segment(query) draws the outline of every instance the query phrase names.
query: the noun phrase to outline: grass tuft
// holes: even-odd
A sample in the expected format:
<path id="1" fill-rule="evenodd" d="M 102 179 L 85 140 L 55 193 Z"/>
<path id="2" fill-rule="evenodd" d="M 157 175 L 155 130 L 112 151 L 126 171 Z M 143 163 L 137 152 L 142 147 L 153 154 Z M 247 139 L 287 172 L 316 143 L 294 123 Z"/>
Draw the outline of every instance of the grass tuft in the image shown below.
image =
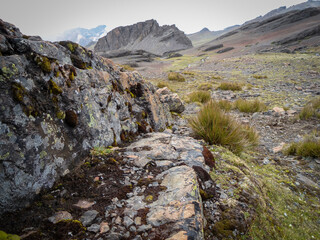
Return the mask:
<path id="1" fill-rule="evenodd" d="M 301 111 L 299 114 L 299 118 L 303 120 L 307 120 L 313 117 L 315 117 L 320 118 L 320 112 L 319 114 L 320 106 L 320 97 L 316 98 L 315 98 L 308 103 L 306 105 Z"/>
<path id="2" fill-rule="evenodd" d="M 257 145 L 258 141 L 258 136 L 254 129 L 249 126 L 244 125 L 240 124 L 234 120 L 231 116 L 227 115 L 224 111 L 220 109 L 217 103 L 213 101 L 211 101 L 203 106 L 198 115 L 190 120 L 190 125 L 196 135 L 202 138 L 210 144 L 216 144 L 220 145 L 225 146 L 233 152 L 237 154 L 241 153 L 244 149 L 248 149 L 253 147 Z"/>
<path id="3" fill-rule="evenodd" d="M 265 75 L 253 75 L 252 77 L 256 79 L 264 79 L 269 78 Z"/>
<path id="4" fill-rule="evenodd" d="M 183 82 L 185 82 L 185 78 L 179 73 L 175 72 L 170 72 L 168 75 L 168 79 L 172 81 Z"/>
<path id="5" fill-rule="evenodd" d="M 135 69 L 129 65 L 120 65 L 124 70 L 129 71 L 135 71 Z"/>
<path id="6" fill-rule="evenodd" d="M 258 100 L 258 99 L 253 100 L 249 101 L 247 100 L 240 99 L 236 100 L 234 104 L 235 108 L 239 110 L 240 112 L 251 113 L 258 112 L 262 111 L 266 109 L 266 105 Z"/>
<path id="7" fill-rule="evenodd" d="M 218 88 L 218 89 L 223 90 L 239 91 L 241 91 L 242 90 L 242 86 L 241 85 L 237 83 L 223 82 L 222 82 Z"/>
<path id="8" fill-rule="evenodd" d="M 202 83 L 198 86 L 198 90 L 208 91 L 209 90 L 213 89 L 213 85 L 210 83 Z"/>
<path id="9" fill-rule="evenodd" d="M 211 95 L 209 91 L 196 91 L 189 94 L 188 98 L 189 96 L 189 101 L 192 102 L 197 102 L 204 103 L 208 102 L 211 98 Z"/>
<path id="10" fill-rule="evenodd" d="M 311 157 L 320 158 L 320 143 L 319 132 L 313 132 L 312 134 L 305 136 L 303 140 L 301 142 L 295 143 L 291 143 L 284 151 L 285 154 L 290 155 L 295 155 L 303 157 Z"/>

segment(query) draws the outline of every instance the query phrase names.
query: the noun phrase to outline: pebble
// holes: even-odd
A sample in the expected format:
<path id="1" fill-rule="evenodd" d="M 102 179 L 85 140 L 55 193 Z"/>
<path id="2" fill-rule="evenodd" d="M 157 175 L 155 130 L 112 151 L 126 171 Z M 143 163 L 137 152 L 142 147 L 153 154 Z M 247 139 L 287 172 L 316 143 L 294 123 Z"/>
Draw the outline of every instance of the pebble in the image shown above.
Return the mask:
<path id="1" fill-rule="evenodd" d="M 100 230 L 100 225 L 98 224 L 92 224 L 91 226 L 87 228 L 88 231 L 96 233 Z"/>
<path id="2" fill-rule="evenodd" d="M 98 214 L 99 213 L 95 210 L 88 210 L 90 211 L 86 211 L 80 218 L 80 220 L 85 227 L 91 224 Z"/>
<path id="3" fill-rule="evenodd" d="M 125 216 L 123 220 L 124 225 L 128 228 L 128 227 L 134 223 L 134 221 L 130 218 L 127 216 Z"/>

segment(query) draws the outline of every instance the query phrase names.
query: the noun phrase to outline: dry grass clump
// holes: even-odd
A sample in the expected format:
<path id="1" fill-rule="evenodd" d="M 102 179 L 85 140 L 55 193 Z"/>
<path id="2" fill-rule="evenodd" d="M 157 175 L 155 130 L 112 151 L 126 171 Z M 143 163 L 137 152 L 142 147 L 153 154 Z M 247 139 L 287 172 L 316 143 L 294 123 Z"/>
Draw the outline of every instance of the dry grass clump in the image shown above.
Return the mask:
<path id="1" fill-rule="evenodd" d="M 305 157 L 311 157 L 320 158 L 320 143 L 319 132 L 313 132 L 312 134 L 305 136 L 303 140 L 300 142 L 291 143 L 286 149 L 285 147 L 284 153 L 288 155 L 295 155 Z"/>
<path id="2" fill-rule="evenodd" d="M 196 135 L 202 138 L 210 144 L 215 144 L 224 146 L 228 148 L 233 152 L 237 154 L 241 153 L 245 149 L 247 149 L 256 146 L 258 142 L 258 136 L 254 129 L 249 126 L 243 125 L 234 120 L 231 116 L 226 114 L 223 110 L 221 110 L 217 103 L 213 101 L 211 101 L 203 106 L 201 110 L 196 117 L 192 118 L 189 123 L 191 127 Z"/>
<path id="3" fill-rule="evenodd" d="M 226 111 L 229 111 L 233 109 L 233 103 L 227 100 L 218 100 L 220 101 L 216 101 L 216 104 L 222 109 Z"/>
<path id="4" fill-rule="evenodd" d="M 168 77 L 169 80 L 174 81 L 181 82 L 185 82 L 185 78 L 179 73 L 175 72 L 169 72 Z"/>
<path id="5" fill-rule="evenodd" d="M 222 77 L 217 75 L 213 75 L 212 77 L 211 75 L 211 79 L 219 80 L 224 79 Z"/>
<path id="6" fill-rule="evenodd" d="M 258 100 L 259 99 L 251 100 L 252 101 L 248 100 L 239 99 L 235 101 L 234 106 L 237 109 L 241 112 L 250 113 L 258 112 L 262 111 L 266 109 L 266 105 Z"/>
<path id="7" fill-rule="evenodd" d="M 223 82 L 222 82 L 218 88 L 218 89 L 223 90 L 239 91 L 241 91 L 242 90 L 242 86 L 241 85 L 237 83 Z"/>
<path id="8" fill-rule="evenodd" d="M 264 79 L 269 78 L 265 75 L 253 75 L 252 77 L 256 79 Z"/>
<path id="9" fill-rule="evenodd" d="M 303 120 L 307 120 L 313 117 L 315 117 L 320 118 L 320 97 L 319 97 L 312 100 L 308 103 L 306 105 L 301 111 L 299 114 L 299 118 Z"/>
<path id="10" fill-rule="evenodd" d="M 195 72 L 187 71 L 182 72 L 184 75 L 195 76 Z"/>
<path id="11" fill-rule="evenodd" d="M 169 88 L 169 84 L 166 82 L 165 82 L 161 81 L 163 82 L 158 82 L 157 85 L 158 88 L 162 88 L 166 87 Z"/>
<path id="12" fill-rule="evenodd" d="M 208 102 L 211 98 L 211 95 L 209 91 L 196 91 L 189 94 L 188 98 L 189 96 L 189 101 L 192 102 L 197 102 L 204 103 Z"/>
<path id="13" fill-rule="evenodd" d="M 198 90 L 208 91 L 209 90 L 213 89 L 213 85 L 210 83 L 202 83 L 198 86 Z"/>

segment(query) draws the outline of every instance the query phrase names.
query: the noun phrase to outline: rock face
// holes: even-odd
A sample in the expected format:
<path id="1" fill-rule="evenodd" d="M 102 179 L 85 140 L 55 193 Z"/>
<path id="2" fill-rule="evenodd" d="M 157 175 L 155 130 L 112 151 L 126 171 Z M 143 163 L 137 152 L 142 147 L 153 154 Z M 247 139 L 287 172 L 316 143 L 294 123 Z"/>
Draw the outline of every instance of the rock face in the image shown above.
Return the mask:
<path id="1" fill-rule="evenodd" d="M 26 204 L 42 187 L 50 187 L 59 176 L 66 174 L 93 147 L 115 145 L 124 141 L 140 131 L 147 132 L 164 130 L 172 121 L 167 104 L 161 103 L 152 85 L 146 84 L 138 73 L 121 72 L 117 66 L 110 61 L 98 56 L 76 44 L 71 42 L 54 43 L 43 41 L 39 38 L 25 36 L 14 26 L 0 20 L 0 160 L 0 182 L 0 212 L 9 211 Z"/>
<path id="2" fill-rule="evenodd" d="M 145 22 L 140 22 L 136 24 L 130 26 L 120 27 L 116 28 L 111 31 L 104 37 L 99 39 L 94 49 L 96 53 L 102 54 L 114 50 L 126 50 L 133 51 L 142 50 L 153 54 L 160 55 L 171 52 L 191 48 L 192 44 L 191 42 L 182 31 L 181 31 L 174 25 L 170 26 L 166 25 L 160 27 L 156 20 L 149 20 Z"/>

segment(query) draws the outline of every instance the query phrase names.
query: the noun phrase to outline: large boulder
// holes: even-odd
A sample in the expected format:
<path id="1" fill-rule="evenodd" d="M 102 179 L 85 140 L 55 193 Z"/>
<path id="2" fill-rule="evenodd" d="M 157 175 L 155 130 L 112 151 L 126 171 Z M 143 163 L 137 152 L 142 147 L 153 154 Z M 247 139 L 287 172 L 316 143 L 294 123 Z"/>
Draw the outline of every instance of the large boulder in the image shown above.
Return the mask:
<path id="1" fill-rule="evenodd" d="M 171 124 L 171 118 L 168 106 L 161 103 L 153 86 L 145 83 L 137 72 L 125 72 L 109 60 L 99 57 L 77 44 L 70 42 L 53 43 L 44 41 L 40 38 L 25 36 L 14 26 L 0 20 L 0 161 L 0 212 L 13 210 L 28 203 L 31 198 L 44 187 L 51 187 L 56 179 L 65 174 L 80 161 L 92 147 L 116 145 L 141 132 L 161 131 Z"/>
<path id="2" fill-rule="evenodd" d="M 144 22 L 140 22 L 133 25 L 122 27 L 118 27 L 109 32 L 106 36 L 99 39 L 94 49 L 98 54 L 104 54 L 114 50 L 123 50 L 134 51 L 141 50 L 157 55 L 164 55 L 164 54 L 180 50 L 187 49 L 192 47 L 192 43 L 183 32 L 178 29 L 175 25 L 170 26 L 166 25 L 160 27 L 156 20 L 149 20 Z"/>

